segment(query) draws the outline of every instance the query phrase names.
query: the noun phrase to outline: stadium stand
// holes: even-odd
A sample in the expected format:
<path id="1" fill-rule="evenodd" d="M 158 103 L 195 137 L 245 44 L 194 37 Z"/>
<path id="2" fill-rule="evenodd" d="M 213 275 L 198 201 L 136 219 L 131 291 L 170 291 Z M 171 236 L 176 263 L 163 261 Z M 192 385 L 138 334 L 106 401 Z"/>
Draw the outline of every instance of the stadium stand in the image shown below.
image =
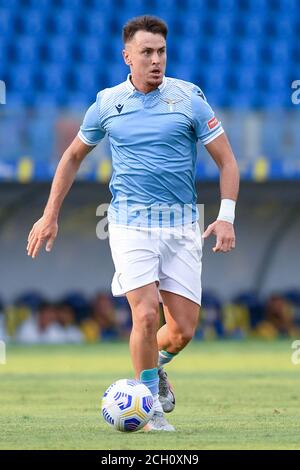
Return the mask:
<path id="1" fill-rule="evenodd" d="M 0 146 L 0 179 L 19 179 L 19 167 L 26 138 L 28 143 L 26 153 L 33 166 L 29 179 L 51 179 L 53 174 L 51 163 L 56 149 L 55 141 L 38 170 L 34 162 L 39 159 L 39 152 L 30 137 L 24 136 L 36 124 L 27 109 L 67 109 L 78 125 L 86 108 L 94 101 L 96 93 L 101 89 L 114 85 L 124 80 L 128 71 L 121 56 L 121 28 L 130 17 L 147 13 L 161 16 L 168 23 L 169 31 L 167 75 L 173 76 L 197 83 L 204 91 L 208 99 L 217 110 L 244 110 L 250 112 L 263 111 L 262 124 L 269 123 L 265 110 L 283 110 L 289 121 L 299 126 L 299 118 L 292 114 L 296 108 L 291 99 L 291 83 L 296 80 L 300 62 L 300 51 L 297 39 L 300 31 L 300 13 L 295 0 L 223 0 L 167 0 L 163 2 L 156 0 L 16 0 L 12 1 L 0 0 L 0 77 L 7 85 L 7 106 L 0 109 L 1 128 L 0 133 L 0 142 L 4 141 L 6 134 L 6 122 L 11 119 L 24 121 L 22 127 L 15 137 L 15 145 L 8 150 Z M 259 143 L 257 152 L 249 163 L 251 173 L 241 170 L 244 179 L 265 179 L 281 177 L 299 177 L 299 171 L 296 164 L 296 149 L 299 143 L 299 132 L 294 132 L 293 128 L 284 130 L 280 122 L 272 124 L 272 136 L 281 136 L 274 146 L 271 138 L 258 137 Z M 41 146 L 49 139 L 49 134 L 55 140 L 52 130 L 57 124 L 56 117 L 50 117 L 39 125 L 42 137 Z M 217 177 L 217 171 L 212 176 L 209 169 L 199 163 L 198 177 L 204 178 Z M 280 158 L 286 157 L 289 172 L 284 164 L 278 164 L 278 158 L 273 152 L 275 146 Z M 233 147 L 238 144 L 235 135 L 229 132 Z M 98 156 L 99 160 L 107 158 L 99 146 Z M 245 162 L 244 155 L 237 152 L 237 157 Z M 235 127 L 239 125 L 239 116 L 234 121 Z M 264 164 L 257 163 L 260 158 L 266 159 Z M 95 179 L 95 172 L 86 178 Z M 263 170 L 257 172 L 256 164 Z"/>

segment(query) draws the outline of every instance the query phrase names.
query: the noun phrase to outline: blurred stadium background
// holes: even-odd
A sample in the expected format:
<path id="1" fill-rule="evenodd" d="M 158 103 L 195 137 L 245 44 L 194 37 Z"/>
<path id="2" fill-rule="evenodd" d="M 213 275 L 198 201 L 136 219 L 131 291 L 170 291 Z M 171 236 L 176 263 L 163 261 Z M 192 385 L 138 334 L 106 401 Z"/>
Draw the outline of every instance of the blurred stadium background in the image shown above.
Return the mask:
<path id="1" fill-rule="evenodd" d="M 6 83 L 6 104 L 0 104 L 0 336 L 11 341 L 58 343 L 126 338 L 130 330 L 130 316 L 126 299 L 112 299 L 110 290 L 113 268 L 108 242 L 96 239 L 96 207 L 101 203 L 111 201 L 108 186 L 111 170 L 109 145 L 106 139 L 88 156 L 63 207 L 58 238 L 51 254 L 42 253 L 36 261 L 28 260 L 25 249 L 28 231 L 43 209 L 58 160 L 77 132 L 87 107 L 94 101 L 97 91 L 125 80 L 128 72 L 121 55 L 121 32 L 123 24 L 131 17 L 146 13 L 161 16 L 169 25 L 167 75 L 194 82 L 201 87 L 226 129 L 239 164 L 242 182 L 236 222 L 238 245 L 231 255 L 215 255 L 211 252 L 212 240 L 205 244 L 203 262 L 203 311 L 196 335 L 197 339 L 297 336 L 300 326 L 299 242 L 300 224 L 300 106 L 292 102 L 292 82 L 300 78 L 300 7 L 296 0 L 0 0 L 0 79 Z M 205 203 L 205 225 L 216 217 L 219 203 L 218 170 L 204 149 L 199 147 L 197 170 L 198 203 Z"/>

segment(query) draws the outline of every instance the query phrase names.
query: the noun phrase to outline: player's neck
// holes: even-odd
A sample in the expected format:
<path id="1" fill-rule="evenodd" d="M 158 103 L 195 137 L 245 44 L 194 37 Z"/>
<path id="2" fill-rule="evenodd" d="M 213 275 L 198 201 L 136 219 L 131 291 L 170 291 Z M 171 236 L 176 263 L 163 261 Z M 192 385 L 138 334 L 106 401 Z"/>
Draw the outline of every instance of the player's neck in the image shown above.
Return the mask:
<path id="1" fill-rule="evenodd" d="M 145 85 L 147 84 L 140 83 L 136 80 L 137 79 L 131 76 L 133 75 L 130 75 L 130 80 L 136 90 L 142 93 L 146 94 L 158 88 L 158 86 L 160 86 L 162 82 L 157 85 L 153 86 Z"/>

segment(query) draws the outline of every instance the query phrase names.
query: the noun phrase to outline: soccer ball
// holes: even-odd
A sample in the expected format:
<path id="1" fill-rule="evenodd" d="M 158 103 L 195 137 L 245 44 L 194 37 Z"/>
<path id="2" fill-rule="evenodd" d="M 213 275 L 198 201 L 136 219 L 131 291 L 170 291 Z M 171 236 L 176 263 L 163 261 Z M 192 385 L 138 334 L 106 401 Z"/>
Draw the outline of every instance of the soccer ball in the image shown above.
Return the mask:
<path id="1" fill-rule="evenodd" d="M 103 395 L 102 402 L 102 414 L 106 422 L 120 431 L 127 432 L 134 432 L 144 427 L 152 417 L 154 412 L 153 401 L 153 397 L 147 386 L 136 380 L 121 379 L 110 385 Z"/>

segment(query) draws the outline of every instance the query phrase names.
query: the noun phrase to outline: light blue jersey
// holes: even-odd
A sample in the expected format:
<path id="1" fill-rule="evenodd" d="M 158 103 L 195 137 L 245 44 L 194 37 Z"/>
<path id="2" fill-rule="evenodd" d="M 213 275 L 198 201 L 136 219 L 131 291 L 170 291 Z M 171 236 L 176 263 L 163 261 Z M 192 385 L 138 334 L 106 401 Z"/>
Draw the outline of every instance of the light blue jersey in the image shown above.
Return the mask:
<path id="1" fill-rule="evenodd" d="M 97 145 L 107 132 L 112 152 L 112 175 L 109 187 L 112 194 L 112 199 L 108 212 L 108 222 L 126 225 L 159 227 L 180 225 L 198 220 L 198 212 L 196 206 L 195 171 L 197 154 L 196 143 L 198 139 L 205 145 L 224 132 L 202 92 L 196 85 L 182 80 L 166 77 L 158 88 L 146 94 L 142 93 L 135 89 L 128 74 L 127 80 L 117 86 L 100 91 L 94 104 L 88 109 L 78 135 L 85 144 L 93 146 Z"/>

